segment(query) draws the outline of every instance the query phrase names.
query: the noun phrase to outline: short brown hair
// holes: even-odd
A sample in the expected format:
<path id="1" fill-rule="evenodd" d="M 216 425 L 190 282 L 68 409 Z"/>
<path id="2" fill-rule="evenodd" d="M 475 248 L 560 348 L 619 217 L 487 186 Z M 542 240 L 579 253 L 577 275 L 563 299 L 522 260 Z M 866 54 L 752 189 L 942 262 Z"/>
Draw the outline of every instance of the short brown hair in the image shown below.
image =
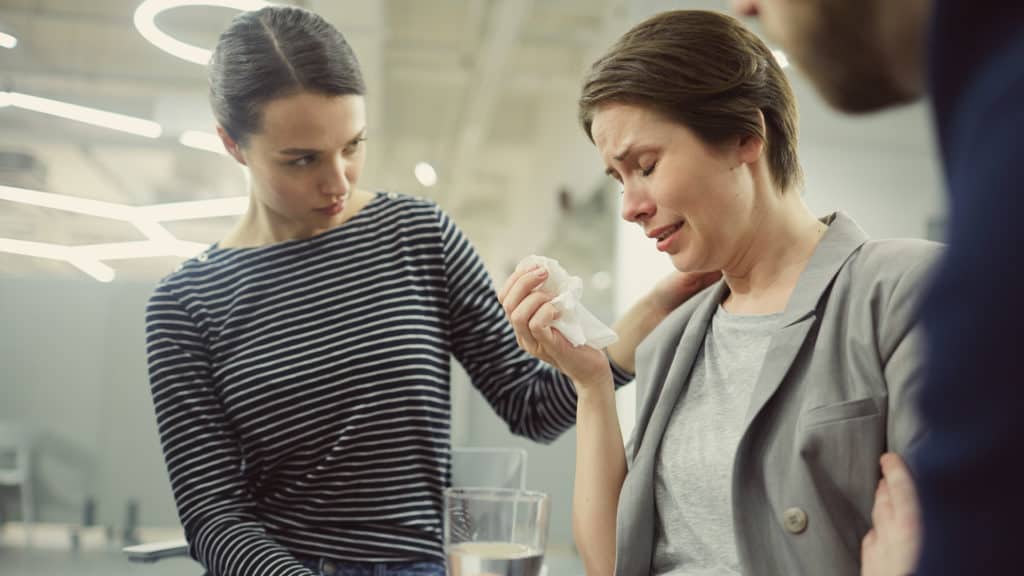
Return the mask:
<path id="1" fill-rule="evenodd" d="M 605 55 L 594 63 L 585 79 L 579 103 L 579 119 L 590 140 L 594 113 L 600 106 L 615 103 L 644 106 L 691 129 L 708 144 L 715 145 L 737 136 L 755 135 L 764 140 L 771 176 L 783 192 L 799 184 L 802 176 L 797 154 L 797 114 L 794 95 L 782 70 L 772 53 L 760 39 L 734 18 L 717 12 L 679 10 L 659 14 L 637 25 L 618 40 Z M 758 111 L 763 112 L 767 134 L 762 132 Z"/>

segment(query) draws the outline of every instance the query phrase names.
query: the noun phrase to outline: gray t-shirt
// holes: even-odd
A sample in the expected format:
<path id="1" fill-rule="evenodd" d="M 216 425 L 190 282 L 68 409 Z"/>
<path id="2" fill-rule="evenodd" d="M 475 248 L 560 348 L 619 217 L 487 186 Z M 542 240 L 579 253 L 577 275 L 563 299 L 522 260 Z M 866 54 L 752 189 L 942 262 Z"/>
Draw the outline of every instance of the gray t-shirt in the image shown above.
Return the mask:
<path id="1" fill-rule="evenodd" d="M 751 396 L 772 336 L 777 328 L 781 314 L 759 315 L 734 315 L 719 306 L 713 318 L 690 376 L 688 386 L 672 414 L 660 447 L 655 472 L 655 499 L 657 514 L 657 533 L 652 570 L 654 575 L 691 576 L 740 574 L 734 534 L 731 490 L 734 459 Z"/>

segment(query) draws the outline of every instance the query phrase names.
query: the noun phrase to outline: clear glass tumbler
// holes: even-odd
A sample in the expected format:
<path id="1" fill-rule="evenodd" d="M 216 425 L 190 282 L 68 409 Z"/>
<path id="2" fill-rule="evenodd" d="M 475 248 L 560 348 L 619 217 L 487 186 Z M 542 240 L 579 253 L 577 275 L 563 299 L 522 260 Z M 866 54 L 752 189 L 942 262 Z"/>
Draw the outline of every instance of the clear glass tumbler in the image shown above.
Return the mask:
<path id="1" fill-rule="evenodd" d="M 508 489 L 472 488 L 449 488 L 445 493 L 445 511 L 444 542 L 448 560 L 448 575 L 453 576 L 537 576 L 541 574 L 549 524 L 549 499 L 545 493 Z"/>

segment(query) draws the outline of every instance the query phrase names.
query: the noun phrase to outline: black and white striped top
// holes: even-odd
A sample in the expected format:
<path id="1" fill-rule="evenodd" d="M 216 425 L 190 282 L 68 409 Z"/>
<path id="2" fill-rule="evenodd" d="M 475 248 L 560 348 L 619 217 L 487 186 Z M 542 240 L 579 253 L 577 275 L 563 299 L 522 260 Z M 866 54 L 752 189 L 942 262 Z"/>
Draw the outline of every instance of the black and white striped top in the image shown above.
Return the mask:
<path id="1" fill-rule="evenodd" d="M 576 396 L 569 379 L 519 350 L 486 269 L 464 235 L 434 203 L 406 196 L 381 193 L 346 223 L 316 237 L 249 249 L 212 248 L 160 282 L 147 309 L 147 339 L 152 397 L 174 496 L 193 554 L 213 574 L 311 574 L 294 559 L 298 556 L 369 562 L 442 560 L 442 490 L 450 481 L 450 356 L 454 354 L 488 402 L 516 433 L 546 443 L 574 424 Z M 615 370 L 617 386 L 630 376 Z"/>

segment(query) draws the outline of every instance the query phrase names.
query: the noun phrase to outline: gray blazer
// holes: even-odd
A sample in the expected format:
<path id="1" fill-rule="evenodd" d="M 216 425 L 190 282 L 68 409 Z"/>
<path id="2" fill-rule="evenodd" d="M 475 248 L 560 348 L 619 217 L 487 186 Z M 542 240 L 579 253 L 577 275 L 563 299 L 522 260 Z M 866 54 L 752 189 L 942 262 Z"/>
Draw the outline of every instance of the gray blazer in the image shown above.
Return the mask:
<path id="1" fill-rule="evenodd" d="M 732 495 L 736 545 L 744 575 L 859 575 L 860 543 L 871 525 L 870 512 L 880 472 L 877 458 L 885 451 L 904 452 L 922 433 L 912 399 L 923 378 L 922 338 L 915 314 L 931 268 L 942 250 L 938 244 L 917 240 L 870 241 L 853 220 L 839 212 L 825 220 L 830 225 L 800 277 L 771 343 L 754 389 L 734 463 Z M 683 394 L 712 316 L 727 290 L 721 281 L 674 311 L 637 349 L 638 413 L 633 438 L 625 450 L 629 469 L 621 492 L 618 512 L 616 574 L 622 576 L 649 575 L 655 540 L 655 468 L 661 441 L 670 416 Z"/>

